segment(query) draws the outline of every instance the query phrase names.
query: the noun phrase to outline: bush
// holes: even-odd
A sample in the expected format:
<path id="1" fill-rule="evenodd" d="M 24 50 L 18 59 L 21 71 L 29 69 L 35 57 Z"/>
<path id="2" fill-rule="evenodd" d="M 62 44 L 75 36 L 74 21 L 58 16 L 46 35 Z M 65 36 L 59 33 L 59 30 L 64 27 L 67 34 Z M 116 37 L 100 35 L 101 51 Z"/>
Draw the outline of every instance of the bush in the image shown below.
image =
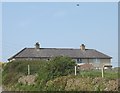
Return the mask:
<path id="1" fill-rule="evenodd" d="M 52 60 L 50 62 L 48 65 L 48 69 L 50 70 L 52 75 L 56 77 L 59 76 L 63 76 L 68 75 L 75 72 L 74 71 L 75 62 L 70 59 L 72 58 L 64 57 L 60 56 L 62 57 L 56 57 Z"/>
<path id="2" fill-rule="evenodd" d="M 75 62 L 70 59 L 71 58 L 65 57 L 59 56 L 61 57 L 56 57 L 51 60 L 47 62 L 47 64 L 41 67 L 39 71 L 39 75 L 37 81 L 38 83 L 39 81 L 39 87 L 43 89 L 43 91 L 45 87 L 47 82 L 48 81 L 55 78 L 60 76 L 64 76 L 74 73 L 74 70 Z"/>
<path id="3" fill-rule="evenodd" d="M 47 81 L 48 81 L 57 77 L 62 76 L 68 75 L 74 73 L 74 68 L 75 62 L 71 59 L 67 57 L 62 57 L 63 56 L 59 57 L 56 57 L 52 59 L 49 61 L 42 60 L 30 61 L 23 60 L 19 61 L 16 61 L 10 62 L 3 66 L 3 85 L 8 86 L 12 86 L 10 85 L 15 86 L 18 82 L 18 80 L 20 77 L 21 76 L 27 75 L 27 67 L 29 63 L 30 66 L 30 74 L 34 75 L 36 74 L 38 75 L 36 81 L 36 83 L 33 87 L 32 85 L 32 89 L 41 90 L 41 91 L 46 89 L 45 88 Z M 28 87 L 23 90 L 28 89 L 29 86 L 26 86 Z M 17 84 L 22 87 L 19 87 L 21 88 L 23 87 L 21 85 Z"/>
<path id="4" fill-rule="evenodd" d="M 12 62 L 7 63 L 4 67 L 3 65 L 2 79 L 3 85 L 9 85 L 17 83 L 19 77 L 22 76 L 27 75 L 27 69 L 29 63 L 30 66 L 30 74 L 34 74 L 33 75 L 39 72 L 39 67 L 40 69 L 42 65 L 46 63 L 43 61 L 14 61 Z"/>

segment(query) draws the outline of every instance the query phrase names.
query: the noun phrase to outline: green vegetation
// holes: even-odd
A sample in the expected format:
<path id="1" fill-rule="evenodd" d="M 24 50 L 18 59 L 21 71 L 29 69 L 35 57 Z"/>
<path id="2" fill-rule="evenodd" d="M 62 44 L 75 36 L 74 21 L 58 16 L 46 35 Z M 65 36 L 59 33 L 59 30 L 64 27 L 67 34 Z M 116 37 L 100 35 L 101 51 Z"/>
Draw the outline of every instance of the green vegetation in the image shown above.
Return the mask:
<path id="1" fill-rule="evenodd" d="M 2 81 L 4 89 L 4 90 L 21 91 L 61 91 L 100 91 L 107 90 L 105 91 L 113 90 L 117 90 L 118 85 L 117 83 L 118 77 L 118 73 L 112 70 L 108 71 L 106 69 L 105 74 L 105 78 L 101 78 L 101 70 L 82 71 L 77 70 L 77 76 L 74 75 L 74 70 L 75 62 L 70 59 L 70 58 L 60 56 L 62 57 L 57 57 L 52 59 L 48 61 L 42 60 L 36 61 L 16 61 L 10 62 L 4 65 L 3 66 L 3 77 Z M 35 84 L 28 85 L 30 84 L 24 84 L 20 82 L 18 82 L 20 78 L 22 78 L 29 75 L 27 75 L 27 68 L 29 64 L 30 66 L 30 75 L 31 75 L 36 76 L 35 83 Z"/>
<path id="2" fill-rule="evenodd" d="M 90 77 L 92 78 L 97 77 L 101 77 L 102 76 L 101 72 L 102 74 L 101 70 L 91 70 L 89 71 L 79 71 L 79 77 L 85 77 L 83 78 Z M 109 79 L 114 79 L 118 78 L 118 73 L 111 72 L 112 70 L 111 71 L 105 70 L 104 73 L 104 78 Z"/>
<path id="3" fill-rule="evenodd" d="M 20 90 L 26 90 L 29 88 L 27 87 L 31 87 L 31 86 L 27 86 L 19 84 L 18 83 L 18 79 L 22 76 L 23 76 L 27 75 L 27 66 L 30 65 L 30 74 L 33 75 L 37 74 L 39 76 L 36 79 L 36 85 L 32 86 L 32 87 L 34 87 L 29 89 L 33 90 L 45 90 L 44 88 L 47 81 L 48 81 L 57 77 L 62 76 L 68 75 L 74 73 L 74 68 L 75 62 L 70 59 L 71 58 L 65 57 L 56 57 L 49 61 L 42 60 L 38 61 L 15 61 L 7 63 L 4 67 L 3 65 L 3 87 L 4 85 L 7 89 L 8 88 L 12 86 L 15 86 L 11 88 L 17 89 L 16 88 L 16 86 L 20 88 Z M 23 87 L 24 86 L 24 89 Z"/>
<path id="4" fill-rule="evenodd" d="M 0 86 L 2 83 L 2 62 L 0 62 Z"/>

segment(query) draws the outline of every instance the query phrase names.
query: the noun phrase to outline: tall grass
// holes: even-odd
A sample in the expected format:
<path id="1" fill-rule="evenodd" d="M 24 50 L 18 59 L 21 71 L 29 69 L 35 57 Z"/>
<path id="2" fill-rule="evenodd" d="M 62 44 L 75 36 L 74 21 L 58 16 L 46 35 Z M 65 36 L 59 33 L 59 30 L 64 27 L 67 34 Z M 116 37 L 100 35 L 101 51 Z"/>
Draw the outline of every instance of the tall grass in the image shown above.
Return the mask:
<path id="1" fill-rule="evenodd" d="M 78 76 L 81 77 L 89 77 L 93 78 L 98 77 L 102 77 L 102 71 L 100 70 L 91 70 L 87 71 L 79 71 Z M 118 73 L 117 73 L 110 71 L 106 71 L 108 70 L 104 71 L 104 78 L 109 79 L 117 79 L 118 77 Z"/>

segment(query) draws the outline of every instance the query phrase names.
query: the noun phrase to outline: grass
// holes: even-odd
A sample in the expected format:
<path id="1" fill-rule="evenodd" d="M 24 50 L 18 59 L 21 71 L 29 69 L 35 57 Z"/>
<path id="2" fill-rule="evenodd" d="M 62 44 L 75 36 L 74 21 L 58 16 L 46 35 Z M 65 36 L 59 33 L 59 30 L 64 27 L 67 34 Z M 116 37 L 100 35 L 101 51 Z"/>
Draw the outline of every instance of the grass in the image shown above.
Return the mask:
<path id="1" fill-rule="evenodd" d="M 102 77 L 102 73 L 101 70 L 93 70 L 89 71 L 79 71 L 78 76 L 81 77 L 89 77 L 93 78 L 98 77 Z M 115 73 L 111 71 L 104 71 L 104 78 L 109 79 L 117 79 L 118 77 L 118 73 Z"/>
<path id="2" fill-rule="evenodd" d="M 2 62 L 0 62 L 0 87 L 2 84 Z"/>
<path id="3" fill-rule="evenodd" d="M 3 70 L 4 68 L 2 75 L 3 73 L 3 86 L 5 86 L 7 88 L 12 88 L 12 90 L 25 90 L 36 91 L 53 90 L 65 90 L 66 82 L 69 81 L 71 85 L 71 88 L 68 83 L 68 90 L 74 89 L 73 88 L 77 89 L 77 87 L 79 91 L 81 89 L 95 90 L 100 91 L 98 90 L 103 90 L 105 86 L 104 83 L 108 82 L 110 80 L 114 80 L 118 78 L 118 73 L 114 69 L 110 70 L 105 70 L 104 74 L 104 78 L 99 78 L 101 79 L 96 81 L 99 82 L 95 85 L 96 84 L 91 84 L 92 81 L 97 79 L 98 77 L 102 77 L 102 75 L 101 70 L 96 70 L 82 71 L 78 70 L 77 75 L 77 76 L 74 75 L 74 67 L 73 65 L 67 64 L 65 65 L 66 60 L 64 61 L 62 61 L 64 63 L 61 63 L 61 59 L 60 58 L 60 63 L 59 60 L 53 60 L 53 62 L 47 62 L 43 60 L 39 61 L 22 61 L 10 62 L 5 65 L 3 65 Z M 35 82 L 37 84 L 33 85 L 26 85 L 22 84 L 22 85 L 18 83 L 18 79 L 22 76 L 26 76 L 27 74 L 27 69 L 28 63 L 30 66 L 30 74 L 33 75 L 38 75 Z M 46 84 L 48 84 L 48 88 L 47 89 Z M 73 69 L 73 71 L 72 73 L 68 73 L 71 72 L 72 70 Z M 69 67 L 66 68 L 66 66 L 69 66 Z M 70 69 L 70 71 L 67 69 Z M 73 68 L 72 67 L 71 69 L 71 65 Z M 0 82 L 1 84 L 1 79 Z M 1 72 L 0 74 L 1 76 Z M 70 87 L 71 89 L 69 89 Z M 74 82 L 76 83 L 73 83 Z"/>
<path id="4" fill-rule="evenodd" d="M 2 71 L 0 69 L 0 87 L 2 84 Z"/>

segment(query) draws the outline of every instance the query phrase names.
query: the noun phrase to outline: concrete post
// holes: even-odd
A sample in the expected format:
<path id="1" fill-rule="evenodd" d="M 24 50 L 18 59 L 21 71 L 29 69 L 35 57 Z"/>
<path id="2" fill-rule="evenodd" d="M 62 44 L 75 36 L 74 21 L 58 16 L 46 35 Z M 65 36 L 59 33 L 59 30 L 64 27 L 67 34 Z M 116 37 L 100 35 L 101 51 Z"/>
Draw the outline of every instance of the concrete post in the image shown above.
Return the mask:
<path id="1" fill-rule="evenodd" d="M 76 65 L 75 67 L 75 77 L 76 75 Z"/>
<path id="2" fill-rule="evenodd" d="M 102 69 L 102 79 L 104 76 L 104 66 Z"/>
<path id="3" fill-rule="evenodd" d="M 30 75 L 30 66 L 28 64 L 28 75 Z"/>

